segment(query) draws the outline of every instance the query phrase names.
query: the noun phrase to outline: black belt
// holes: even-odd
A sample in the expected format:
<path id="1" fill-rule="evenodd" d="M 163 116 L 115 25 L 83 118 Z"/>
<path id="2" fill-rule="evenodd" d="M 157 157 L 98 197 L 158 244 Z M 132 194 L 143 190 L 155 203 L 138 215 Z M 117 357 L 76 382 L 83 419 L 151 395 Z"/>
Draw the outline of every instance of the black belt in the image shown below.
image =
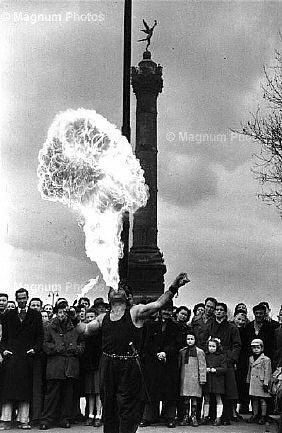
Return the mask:
<path id="1" fill-rule="evenodd" d="M 110 354 L 103 352 L 103 356 L 104 355 L 113 359 L 128 360 L 133 359 L 137 357 L 137 355 L 133 355 L 132 353 L 132 355 L 128 354 L 122 355 L 114 354 Z"/>

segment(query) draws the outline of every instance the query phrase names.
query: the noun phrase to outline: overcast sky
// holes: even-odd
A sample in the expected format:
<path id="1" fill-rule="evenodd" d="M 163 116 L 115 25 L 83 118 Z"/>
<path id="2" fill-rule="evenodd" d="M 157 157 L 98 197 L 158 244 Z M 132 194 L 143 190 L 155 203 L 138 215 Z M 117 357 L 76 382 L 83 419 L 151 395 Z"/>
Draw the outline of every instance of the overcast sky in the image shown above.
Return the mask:
<path id="1" fill-rule="evenodd" d="M 170 282 L 179 271 L 187 270 L 192 282 L 182 293 L 176 303 L 185 303 L 192 306 L 210 294 L 231 305 L 243 300 L 250 306 L 262 299 L 270 301 L 275 314 L 282 303 L 281 289 L 282 221 L 274 207 L 268 207 L 256 197 L 260 189 L 250 170 L 254 162 L 252 154 L 259 151 L 259 146 L 231 133 L 229 128 L 237 128 L 262 101 L 260 84 L 263 80 L 263 65 L 273 65 L 274 50 L 281 47 L 278 33 L 282 14 L 281 2 L 245 1 L 133 1 L 132 65 L 138 65 L 145 46 L 137 41 L 141 36 L 142 18 L 150 24 L 158 20 L 151 46 L 152 58 L 163 66 L 164 88 L 158 99 L 159 228 L 159 244 L 167 266 L 166 283 Z M 1 260 L 1 289 L 13 296 L 19 285 L 29 287 L 31 295 L 39 294 L 46 301 L 49 288 L 57 286 L 61 295 L 73 299 L 87 280 L 96 276 L 98 267 L 85 256 L 84 234 L 71 211 L 60 204 L 43 201 L 37 189 L 37 155 L 46 138 L 48 128 L 58 111 L 82 107 L 95 110 L 120 127 L 122 116 L 123 1 L 26 1 L 17 2 L 1 2 L 0 24 L 1 28 L 1 191 L 6 203 L 1 214 L 2 255 Z M 134 142 L 135 96 L 132 94 L 132 129 Z M 101 288 L 90 294 L 90 298 L 106 294 Z"/>

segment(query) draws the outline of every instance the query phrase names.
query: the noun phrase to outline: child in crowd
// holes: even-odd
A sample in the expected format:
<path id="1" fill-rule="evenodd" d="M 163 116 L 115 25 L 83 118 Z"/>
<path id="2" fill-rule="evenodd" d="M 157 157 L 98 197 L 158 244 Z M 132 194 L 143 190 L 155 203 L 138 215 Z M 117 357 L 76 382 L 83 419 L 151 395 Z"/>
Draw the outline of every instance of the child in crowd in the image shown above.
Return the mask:
<path id="1" fill-rule="evenodd" d="M 191 401 L 191 425 L 195 427 L 199 425 L 196 415 L 197 411 L 197 398 L 202 398 L 202 386 L 206 381 L 206 364 L 204 351 L 196 346 L 195 334 L 189 331 L 186 337 L 187 346 L 180 350 L 179 363 L 180 361 L 180 396 L 184 397 L 185 413 L 183 420 L 180 423 L 180 425 L 190 425 L 189 412 L 190 412 L 189 404 Z"/>
<path id="2" fill-rule="evenodd" d="M 263 354 L 264 349 L 264 345 L 262 339 L 254 339 L 251 343 L 251 347 L 253 354 L 249 359 L 249 368 L 247 378 L 247 382 L 250 386 L 249 391 L 249 395 L 251 396 L 252 404 L 252 415 L 248 422 L 253 423 L 264 424 L 266 421 L 266 416 L 267 406 L 266 399 L 272 397 L 268 391 L 268 387 L 270 380 L 272 372 L 271 365 L 271 360 Z M 261 409 L 261 417 L 259 417 L 259 404 Z"/>
<path id="3" fill-rule="evenodd" d="M 206 363 L 207 365 L 207 381 L 203 388 L 204 399 L 203 418 L 203 424 L 209 424 L 210 422 L 209 416 L 211 395 L 215 395 L 216 407 L 216 418 L 213 424 L 216 425 L 220 425 L 223 408 L 222 400 L 220 396 L 224 394 L 225 387 L 224 374 L 227 368 L 227 364 L 226 359 L 222 351 L 219 338 L 210 337 L 207 343 Z"/>

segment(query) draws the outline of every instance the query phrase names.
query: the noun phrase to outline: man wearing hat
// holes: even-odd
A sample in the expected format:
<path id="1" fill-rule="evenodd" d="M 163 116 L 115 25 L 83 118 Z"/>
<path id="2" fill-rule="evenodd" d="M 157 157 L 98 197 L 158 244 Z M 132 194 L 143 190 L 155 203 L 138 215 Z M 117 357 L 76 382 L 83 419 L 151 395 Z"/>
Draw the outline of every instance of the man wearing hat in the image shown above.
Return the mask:
<path id="1" fill-rule="evenodd" d="M 262 340 L 264 344 L 264 352 L 272 361 L 273 355 L 274 327 L 269 322 L 265 320 L 266 312 L 266 307 L 263 303 L 253 306 L 254 320 L 246 324 L 245 331 L 245 347 L 242 347 L 242 350 L 246 350 L 250 357 L 252 353 L 251 352 L 250 345 L 252 341 L 257 338 Z"/>
<path id="2" fill-rule="evenodd" d="M 99 297 L 95 299 L 94 300 L 93 306 L 96 314 L 96 316 L 98 316 L 103 313 L 107 313 L 106 312 L 108 308 L 108 303 L 107 305 L 102 297 Z"/>
<path id="3" fill-rule="evenodd" d="M 261 302 L 259 303 L 263 305 L 266 307 L 265 321 L 266 321 L 271 324 L 271 325 L 274 330 L 279 327 L 279 322 L 273 319 L 272 320 L 271 313 L 271 309 L 269 303 L 266 301 Z"/>

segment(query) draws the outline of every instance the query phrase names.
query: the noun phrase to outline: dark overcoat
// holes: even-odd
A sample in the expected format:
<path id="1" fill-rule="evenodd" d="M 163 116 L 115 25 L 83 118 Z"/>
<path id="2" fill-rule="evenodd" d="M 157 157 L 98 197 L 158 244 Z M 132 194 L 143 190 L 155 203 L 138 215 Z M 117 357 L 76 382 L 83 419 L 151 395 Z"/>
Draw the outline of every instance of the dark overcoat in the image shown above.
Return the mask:
<path id="1" fill-rule="evenodd" d="M 85 348 L 80 360 L 81 371 L 84 372 L 94 371 L 99 369 L 99 365 L 102 354 L 102 334 L 101 329 L 97 331 L 92 335 L 85 337 Z"/>
<path id="2" fill-rule="evenodd" d="M 178 355 L 182 342 L 182 333 L 179 325 L 171 320 L 168 320 L 165 329 L 162 331 L 162 322 L 159 320 L 146 322 L 143 329 L 143 340 L 141 349 L 143 366 L 144 368 L 145 380 L 151 400 L 154 401 L 176 401 L 179 392 L 178 359 Z M 165 362 L 158 359 L 156 354 L 160 352 L 165 352 L 167 357 Z"/>
<path id="3" fill-rule="evenodd" d="M 82 354 L 84 349 L 84 345 L 82 342 L 76 327 L 72 324 L 71 320 L 68 319 L 64 327 L 62 325 L 57 317 L 54 317 L 46 328 L 44 340 L 43 349 L 47 356 L 46 380 L 55 379 L 64 379 L 68 378 L 79 379 L 79 358 Z"/>
<path id="4" fill-rule="evenodd" d="M 264 344 L 264 354 L 268 357 L 273 361 L 273 353 L 274 333 L 275 329 L 273 325 L 269 321 L 264 321 L 257 335 L 255 332 L 254 321 L 250 321 L 252 322 L 247 323 L 245 327 L 246 347 L 244 348 L 247 352 L 248 356 L 252 356 L 251 343 L 252 339 L 261 339 Z"/>
<path id="5" fill-rule="evenodd" d="M 235 373 L 239 399 L 238 402 L 244 404 L 248 399 L 249 386 L 246 382 L 247 375 L 248 371 L 249 359 L 248 338 L 246 334 L 246 330 L 244 326 L 243 328 L 238 328 L 240 333 L 241 343 L 242 344 L 240 354 L 237 362 L 236 363 L 236 369 Z"/>
<path id="6" fill-rule="evenodd" d="M 275 370 L 278 366 L 282 366 L 282 326 L 279 326 L 274 332 L 274 354 L 273 361 L 274 359 L 273 365 L 274 363 L 274 368 Z"/>
<path id="7" fill-rule="evenodd" d="M 4 357 L 2 368 L 1 401 L 5 402 L 13 400 L 18 401 L 30 401 L 32 396 L 33 355 L 27 354 L 27 350 L 34 349 L 36 353 L 39 353 L 43 342 L 43 331 L 42 318 L 40 312 L 28 308 L 25 319 L 21 322 L 18 313 L 18 309 L 8 310 L 3 316 L 2 321 L 2 339 L 0 345 L 2 355 L 5 350 L 11 351 L 14 355 Z"/>
<path id="8" fill-rule="evenodd" d="M 203 387 L 203 394 L 225 394 L 225 374 L 227 370 L 227 364 L 226 359 L 224 354 L 215 352 L 217 353 L 206 353 L 206 363 L 207 367 L 216 369 L 216 373 L 207 372 L 207 379 L 206 383 Z"/>
<path id="9" fill-rule="evenodd" d="M 194 316 L 191 323 L 192 330 L 195 334 L 196 338 L 196 345 L 203 350 L 206 351 L 207 330 L 210 323 L 214 321 L 214 316 L 213 316 L 209 318 L 205 321 L 202 316 Z"/>
<path id="10" fill-rule="evenodd" d="M 179 327 L 179 328 L 181 335 L 181 348 L 185 347 L 187 344 L 187 334 L 192 331 L 192 328 L 190 324 L 180 322 L 176 321 L 175 321 Z"/>

